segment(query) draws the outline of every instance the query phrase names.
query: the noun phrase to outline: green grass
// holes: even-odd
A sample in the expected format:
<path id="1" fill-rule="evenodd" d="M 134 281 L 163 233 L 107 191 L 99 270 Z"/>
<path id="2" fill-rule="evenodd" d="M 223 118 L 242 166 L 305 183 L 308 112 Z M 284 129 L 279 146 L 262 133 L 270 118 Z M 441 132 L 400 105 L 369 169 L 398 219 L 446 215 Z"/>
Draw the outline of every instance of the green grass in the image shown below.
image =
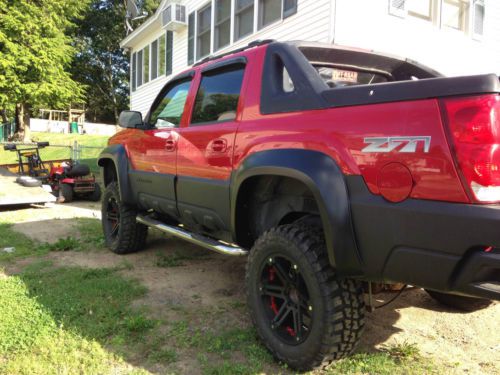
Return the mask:
<path id="1" fill-rule="evenodd" d="M 132 308 L 132 301 L 146 295 L 146 289 L 134 280 L 123 276 L 121 271 L 133 269 L 132 265 L 125 262 L 114 268 L 55 267 L 50 260 L 36 259 L 18 275 L 7 276 L 0 270 L 0 374 L 31 374 L 76 373 L 81 374 L 146 373 L 126 363 L 130 361 L 143 367 L 160 366 L 165 373 L 175 372 L 179 363 L 187 359 L 205 374 L 223 375 L 228 374 L 288 373 L 286 366 L 279 367 L 257 337 L 255 330 L 243 322 L 234 323 L 244 306 L 241 302 L 214 307 L 199 305 L 195 308 L 174 304 L 170 308 L 171 313 L 183 319 L 162 318 L 152 319 L 146 306 Z M 333 364 L 326 370 L 325 374 L 429 374 L 442 372 L 440 367 L 420 354 L 418 348 L 409 342 L 385 347 L 376 352 L 359 353 Z M 100 245 L 102 241 L 100 223 L 97 219 L 77 219 L 75 229 L 78 240 L 72 237 L 59 240 L 49 249 L 10 229 L 8 224 L 0 224 L 0 246 L 16 246 L 16 256 L 40 255 L 55 250 L 87 250 Z M 177 261 L 199 258 L 197 254 L 189 254 Z M 8 255 L 0 253 L 0 262 L 9 260 Z M 226 320 L 229 315 L 235 320 Z"/>
<path id="2" fill-rule="evenodd" d="M 92 172 L 97 173 L 99 170 L 96 164 L 96 159 L 100 152 L 107 144 L 109 137 L 107 136 L 92 135 L 66 134 L 38 132 L 34 132 L 30 135 L 33 141 L 48 141 L 52 145 L 72 146 L 76 140 L 80 145 L 90 147 L 97 147 L 97 149 L 83 149 L 80 162 L 88 164 Z M 67 159 L 71 157 L 71 152 L 69 147 L 49 147 L 40 150 L 41 159 L 45 161 L 63 159 Z M 5 151 L 2 146 L 0 149 L 0 164 L 11 164 L 17 162 L 17 153 L 9 151 Z"/>
<path id="3" fill-rule="evenodd" d="M 340 374 L 347 374 L 360 375 L 364 374 L 393 375 L 432 374 L 439 374 L 443 373 L 443 369 L 438 366 L 432 361 L 421 356 L 417 347 L 413 344 L 404 343 L 385 347 L 380 351 L 375 353 L 359 353 L 337 362 L 331 365 L 325 373 L 329 375 Z"/>
<path id="4" fill-rule="evenodd" d="M 134 281 L 121 277 L 115 269 L 104 269 L 94 270 L 71 267 L 54 268 L 49 262 L 39 262 L 33 264 L 17 276 L 4 277 L 0 279 L 0 373 L 17 374 L 79 373 L 84 374 L 109 373 L 116 371 L 120 373 L 142 373 L 125 364 L 123 359 L 105 349 L 113 336 L 118 335 L 126 338 L 128 343 L 134 342 L 136 336 L 146 334 L 156 323 L 146 318 L 142 313 L 129 309 L 132 300 L 144 294 L 146 290 Z"/>
<path id="5" fill-rule="evenodd" d="M 0 223 L 0 264 L 2 263 L 9 262 L 17 258 L 23 258 L 29 256 L 39 256 L 47 254 L 50 250 L 50 249 L 31 240 L 26 236 L 11 229 L 11 224 L 5 223 Z M 4 248 L 14 247 L 14 251 L 11 253 L 5 252 Z"/>

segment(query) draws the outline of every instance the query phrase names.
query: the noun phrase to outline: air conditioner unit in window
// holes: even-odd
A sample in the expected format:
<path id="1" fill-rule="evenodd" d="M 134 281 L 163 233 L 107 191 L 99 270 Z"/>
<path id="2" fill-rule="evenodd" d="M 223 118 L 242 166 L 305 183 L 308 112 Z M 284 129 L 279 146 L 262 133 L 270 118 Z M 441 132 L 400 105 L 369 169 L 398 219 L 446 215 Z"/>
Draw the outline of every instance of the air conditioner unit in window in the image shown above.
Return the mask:
<path id="1" fill-rule="evenodd" d="M 166 30 L 176 31 L 187 26 L 186 7 L 183 5 L 175 3 L 171 3 L 163 10 L 162 17 L 162 25 Z"/>

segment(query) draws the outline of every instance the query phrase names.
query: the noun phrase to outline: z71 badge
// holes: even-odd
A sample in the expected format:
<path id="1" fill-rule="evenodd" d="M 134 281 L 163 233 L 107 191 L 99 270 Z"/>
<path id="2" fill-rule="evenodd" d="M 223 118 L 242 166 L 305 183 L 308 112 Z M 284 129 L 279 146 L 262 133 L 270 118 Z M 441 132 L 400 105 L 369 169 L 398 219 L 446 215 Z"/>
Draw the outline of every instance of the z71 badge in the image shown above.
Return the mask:
<path id="1" fill-rule="evenodd" d="M 422 144 L 424 153 L 429 153 L 431 141 L 431 136 L 413 136 L 407 137 L 401 136 L 403 137 L 370 137 L 364 138 L 364 143 L 369 145 L 362 150 L 362 152 L 379 153 L 386 153 L 398 149 L 401 145 L 405 145 L 399 149 L 398 152 L 405 153 L 415 153 L 419 144 Z"/>

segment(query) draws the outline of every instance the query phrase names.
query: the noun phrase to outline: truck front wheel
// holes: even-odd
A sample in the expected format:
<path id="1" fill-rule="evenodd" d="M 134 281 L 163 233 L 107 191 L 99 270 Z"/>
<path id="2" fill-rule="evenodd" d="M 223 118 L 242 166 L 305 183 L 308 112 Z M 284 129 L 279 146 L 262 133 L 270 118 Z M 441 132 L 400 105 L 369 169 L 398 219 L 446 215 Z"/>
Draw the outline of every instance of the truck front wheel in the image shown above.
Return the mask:
<path id="1" fill-rule="evenodd" d="M 364 324 L 364 304 L 361 284 L 353 280 L 337 278 L 328 260 L 324 239 L 318 235 L 318 231 L 296 223 L 277 227 L 266 232 L 257 240 L 250 253 L 246 273 L 246 284 L 248 304 L 253 322 L 262 341 L 277 359 L 286 363 L 293 368 L 302 371 L 320 368 L 351 353 L 360 338 Z"/>
<path id="2" fill-rule="evenodd" d="M 118 184 L 115 180 L 107 186 L 102 199 L 102 225 L 106 244 L 114 253 L 121 254 L 126 254 L 138 251 L 144 246 L 147 234 L 148 227 L 142 224 L 136 222 L 137 211 L 132 207 L 125 204 L 121 201 Z"/>

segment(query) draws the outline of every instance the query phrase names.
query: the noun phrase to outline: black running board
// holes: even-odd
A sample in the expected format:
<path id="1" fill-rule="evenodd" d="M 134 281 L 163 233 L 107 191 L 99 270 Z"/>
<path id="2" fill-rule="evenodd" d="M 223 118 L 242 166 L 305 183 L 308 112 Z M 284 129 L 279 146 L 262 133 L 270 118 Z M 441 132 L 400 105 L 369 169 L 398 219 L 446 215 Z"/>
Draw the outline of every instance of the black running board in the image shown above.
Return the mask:
<path id="1" fill-rule="evenodd" d="M 202 235 L 193 233 L 185 229 L 178 226 L 171 226 L 147 216 L 138 215 L 136 221 L 149 227 L 155 228 L 161 231 L 182 239 L 205 248 L 222 254 L 234 256 L 244 256 L 248 254 L 248 251 L 233 245 L 223 243 Z"/>

